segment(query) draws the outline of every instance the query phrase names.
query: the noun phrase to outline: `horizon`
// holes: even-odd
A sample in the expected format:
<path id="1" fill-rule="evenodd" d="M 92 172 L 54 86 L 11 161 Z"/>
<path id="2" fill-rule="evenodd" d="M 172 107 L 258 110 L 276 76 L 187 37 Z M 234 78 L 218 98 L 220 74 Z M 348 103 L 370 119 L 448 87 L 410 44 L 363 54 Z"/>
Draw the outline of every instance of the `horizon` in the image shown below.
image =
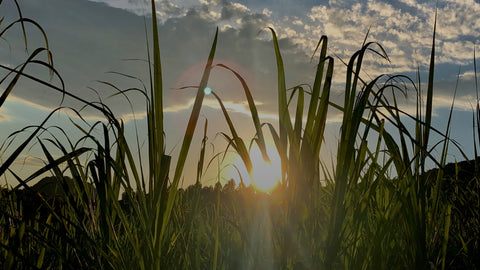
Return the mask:
<path id="1" fill-rule="evenodd" d="M 392 62 L 381 61 L 379 57 L 367 57 L 365 66 L 367 79 L 383 73 L 409 75 L 415 82 L 417 63 L 424 83 L 432 41 L 435 5 L 427 1 L 404 0 L 393 3 L 386 1 L 369 1 L 363 4 L 350 5 L 352 1 L 220 1 L 158 1 L 159 32 L 164 82 L 164 105 L 166 136 L 166 152 L 175 158 L 183 135 L 194 98 L 193 91 L 177 89 L 185 86 L 198 85 L 216 26 L 220 31 L 215 63 L 223 63 L 233 68 L 245 78 L 257 103 L 261 119 L 277 125 L 275 57 L 271 37 L 264 27 L 273 26 L 278 36 L 287 76 L 287 88 L 303 83 L 313 84 L 315 58 L 311 63 L 310 58 L 321 35 L 329 36 L 329 55 L 337 56 L 332 96 L 333 101 L 342 104 L 345 70 L 339 59 L 347 60 L 362 44 L 368 31 L 367 40 L 379 42 L 386 50 Z M 66 89 L 88 100 L 98 100 L 97 94 L 89 88 L 94 88 L 98 94 L 124 121 L 133 141 L 136 117 L 140 137 L 145 134 L 145 102 L 140 95 L 130 94 L 133 108 L 123 99 L 118 97 L 109 98 L 115 90 L 96 80 L 113 82 L 124 88 L 139 86 L 137 81 L 127 80 L 109 72 L 114 71 L 133 75 L 148 83 L 148 70 L 146 64 L 139 60 L 147 58 L 144 15 L 148 15 L 148 3 L 140 1 L 70 1 L 50 0 L 50 5 L 40 5 L 34 1 L 22 1 L 21 5 L 23 16 L 38 21 L 47 34 L 54 59 L 55 66 L 66 82 Z M 473 50 L 480 41 L 480 23 L 476 19 L 480 11 L 479 1 L 439 1 L 437 23 L 433 126 L 443 132 L 458 74 L 460 79 L 455 103 L 451 137 L 459 143 L 469 159 L 473 159 L 473 127 L 473 112 L 476 102 Z M 38 91 L 31 91 L 32 84 L 24 79 L 0 109 L 1 137 L 6 139 L 10 134 L 27 126 L 40 123 L 49 112 L 60 105 L 62 96 L 35 85 Z M 248 143 L 255 135 L 247 104 L 239 82 L 229 73 L 218 68 L 213 70 L 209 85 L 222 99 L 236 124 L 241 127 L 240 136 Z M 198 125 L 187 162 L 197 162 L 204 118 L 209 120 L 208 136 L 217 148 L 214 153 L 220 151 L 225 143 L 217 136 L 217 132 L 229 130 L 213 97 L 206 97 L 202 109 L 203 118 Z M 8 36 L 9 44 L 2 43 L 0 62 L 15 67 L 25 54 L 21 42 L 21 30 L 15 28 Z M 340 115 L 338 111 L 330 110 L 325 140 L 331 142 L 321 154 L 327 162 L 335 155 Z M 40 150 L 22 155 L 13 168 L 27 175 L 44 163 L 34 156 L 42 157 Z M 38 33 L 29 29 L 29 49 L 39 44 Z M 55 116 L 57 122 L 51 121 L 51 125 L 69 125 L 68 116 Z M 184 174 L 184 185 L 194 184 L 196 170 L 191 170 L 191 176 Z M 464 156 L 452 150 L 448 161 L 462 161 Z M 99 119 L 91 111 L 84 111 L 83 117 L 92 121 Z M 79 107 L 78 103 L 66 99 L 62 106 Z M 411 99 L 402 104 L 407 112 L 412 112 Z M 202 184 L 213 185 L 210 175 L 206 175 Z M 6 1 L 6 22 L 12 14 Z M 225 163 L 235 163 L 235 157 L 229 157 Z"/>

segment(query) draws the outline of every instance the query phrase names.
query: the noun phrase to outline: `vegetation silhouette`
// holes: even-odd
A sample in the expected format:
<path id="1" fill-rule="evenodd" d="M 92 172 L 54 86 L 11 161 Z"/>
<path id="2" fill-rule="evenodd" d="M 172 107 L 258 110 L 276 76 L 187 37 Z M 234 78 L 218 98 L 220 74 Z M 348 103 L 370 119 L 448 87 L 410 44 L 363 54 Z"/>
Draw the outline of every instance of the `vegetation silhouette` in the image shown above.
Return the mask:
<path id="1" fill-rule="evenodd" d="M 54 67 L 47 37 L 39 24 L 22 16 L 18 1 L 12 0 L 18 10 L 18 19 L 11 22 L 0 21 L 0 38 L 18 24 L 27 47 L 25 24 L 31 24 L 44 36 L 45 48 L 38 48 L 29 53 L 24 63 L 14 68 L 0 62 L 2 93 L 0 100 L 1 107 L 22 78 L 32 80 L 99 112 L 104 119 L 91 124 L 82 117 L 82 113 L 72 108 L 56 108 L 41 124 L 26 127 L 8 137 L 0 149 L 5 155 L 0 166 L 0 176 L 10 175 L 19 184 L 0 191 L 0 260 L 4 269 L 304 269 L 376 269 L 479 268 L 480 210 L 477 146 L 479 133 L 473 136 L 476 160 L 446 164 L 449 146 L 453 146 L 464 152 L 450 137 L 450 124 L 454 103 L 453 99 L 446 130 L 442 132 L 432 126 L 433 86 L 436 21 L 434 27 L 426 92 L 421 84 L 401 75 L 383 75 L 367 81 L 360 76 L 365 55 L 371 53 L 389 62 L 385 49 L 376 42 L 365 42 L 346 64 L 345 97 L 343 105 L 332 103 L 330 96 L 335 59 L 327 55 L 328 39 L 325 35 L 320 38 L 314 53 L 319 55 L 312 88 L 301 84 L 287 90 L 284 66 L 276 32 L 271 28 L 278 83 L 278 130 L 272 123 L 262 123 L 250 90 L 241 75 L 224 64 L 213 65 L 219 32 L 217 28 L 208 57 L 176 163 L 165 153 L 162 74 L 155 2 L 151 1 L 153 47 L 147 42 L 148 70 L 151 77 L 150 84 L 135 89 L 145 96 L 148 132 L 147 139 L 148 161 L 135 159 L 141 152 L 139 140 L 131 145 L 126 138 L 124 125 L 103 102 L 84 100 L 65 90 L 60 74 Z M 208 121 L 205 125 L 198 163 L 196 184 L 183 189 L 179 185 L 192 142 L 210 73 L 215 67 L 229 70 L 241 83 L 249 106 L 256 135 L 252 142 L 257 144 L 265 160 L 269 159 L 266 150 L 264 130 L 271 134 L 282 164 L 282 182 L 271 194 L 262 193 L 241 183 L 236 187 L 233 180 L 222 186 L 219 175 L 214 187 L 201 186 L 204 169 L 222 158 L 230 148 L 237 153 L 251 174 L 251 155 L 217 92 L 210 92 L 219 103 L 230 133 L 221 132 L 229 147 L 208 160 L 205 155 Z M 339 110 L 343 114 L 335 165 L 330 170 L 320 159 L 329 108 Z M 39 147 L 47 163 L 25 179 L 17 175 L 12 164 L 32 145 Z M 48 119 L 62 109 L 69 109 L 77 118 L 71 118 L 74 127 L 84 136 L 78 141 L 71 141 L 65 127 L 54 127 L 61 131 L 58 137 L 49 132 Z M 413 90 L 417 96 L 417 112 L 413 115 L 406 114 L 397 104 L 397 99 Z M 28 65 L 39 65 L 60 79 L 60 86 L 26 72 Z M 128 100 L 127 92 L 113 83 L 107 83 Z M 480 123 L 478 99 L 473 122 Z M 426 170 L 427 160 L 437 165 L 437 170 Z M 413 122 L 413 130 L 406 129 L 405 118 Z M 442 138 L 440 142 L 431 142 L 434 132 Z M 52 175 L 35 184 L 30 184 L 47 173 Z M 26 133 L 27 138 L 13 144 L 14 139 Z M 440 148 L 439 157 L 431 154 Z M 53 150 L 62 154 L 54 158 Z M 174 173 L 169 175 L 171 165 Z"/>

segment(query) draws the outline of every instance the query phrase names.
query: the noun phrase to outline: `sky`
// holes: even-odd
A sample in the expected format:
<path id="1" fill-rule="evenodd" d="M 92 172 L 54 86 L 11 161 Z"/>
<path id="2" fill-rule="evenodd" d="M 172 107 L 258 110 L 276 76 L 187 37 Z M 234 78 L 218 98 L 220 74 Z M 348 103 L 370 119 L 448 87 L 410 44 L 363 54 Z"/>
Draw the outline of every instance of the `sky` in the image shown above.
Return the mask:
<path id="1" fill-rule="evenodd" d="M 366 58 L 364 76 L 370 78 L 383 74 L 406 74 L 416 81 L 417 67 L 421 72 L 421 81 L 425 82 L 432 42 L 435 7 L 435 1 L 400 0 L 395 1 L 305 0 L 292 1 L 286 0 L 183 0 L 156 2 L 159 21 L 159 37 L 164 83 L 164 98 L 166 137 L 166 151 L 174 156 L 179 150 L 195 94 L 194 90 L 178 90 L 181 86 L 198 85 L 217 27 L 219 32 L 215 61 L 232 67 L 245 78 L 257 103 L 262 121 L 276 123 L 276 65 L 272 39 L 267 27 L 275 28 L 285 65 L 287 88 L 303 83 L 313 84 L 316 62 L 310 60 L 320 36 L 327 35 L 329 39 L 329 54 L 336 57 L 335 75 L 332 90 L 332 100 L 341 104 L 346 70 L 339 59 L 347 61 L 365 40 L 378 42 L 384 47 L 391 61 L 387 62 L 373 55 Z M 112 96 L 116 90 L 101 82 L 110 82 L 122 89 L 142 86 L 141 81 L 148 85 L 146 33 L 151 40 L 149 21 L 150 11 L 149 0 L 21 0 L 20 5 L 23 16 L 37 21 L 46 32 L 56 68 L 61 75 L 68 91 L 88 100 L 103 100 L 125 123 L 133 139 L 135 123 L 141 137 L 145 135 L 145 102 L 141 94 L 129 93 L 131 105 L 122 96 Z M 476 102 L 473 59 L 475 45 L 480 44 L 480 0 L 446 1 L 439 0 L 436 39 L 436 59 L 433 122 L 440 130 L 444 130 L 457 78 L 459 79 L 451 137 L 457 140 L 469 157 L 473 157 L 472 112 Z M 7 140 L 9 134 L 28 125 L 38 124 L 52 109 L 61 105 L 80 108 L 80 104 L 68 98 L 62 101 L 62 96 L 25 79 L 21 80 L 5 104 L 0 109 L 0 140 Z M 245 97 L 240 84 L 231 73 L 218 68 L 213 70 L 209 85 L 223 100 L 247 145 L 254 134 Z M 28 51 L 23 44 L 21 31 L 18 27 L 10 30 L 0 42 L 0 63 L 11 66 L 19 65 L 36 47 L 45 46 L 39 31 L 32 27 L 27 27 Z M 189 161 L 197 164 L 200 135 L 205 119 L 209 120 L 209 140 L 215 147 L 209 146 L 211 154 L 222 150 L 222 140 L 217 133 L 228 130 L 214 97 L 206 97 Z M 325 141 L 331 141 L 323 153 L 328 160 L 334 155 L 340 117 L 338 112 L 331 110 Z M 16 164 L 18 170 L 26 174 L 42 164 L 41 153 L 33 151 L 22 156 Z M 12 0 L 0 4 L 0 15 L 5 17 L 2 28 L 17 16 Z M 50 125 L 69 126 L 72 138 L 79 135 L 68 119 L 68 115 L 59 114 L 49 121 Z M 415 104 L 411 95 L 401 103 L 405 111 L 413 112 Z M 93 121 L 99 117 L 92 111 L 82 110 L 82 116 Z M 49 79 L 48 72 L 31 67 L 31 72 Z M 114 71 L 132 75 L 140 80 L 129 79 L 110 73 Z M 463 160 L 462 156 L 453 149 L 450 160 Z M 193 182 L 192 176 L 185 175 L 185 184 Z M 205 176 L 205 184 L 213 184 L 215 180 Z M 53 78 L 52 83 L 58 85 L 60 80 Z M 3 92 L 6 86 L 4 82 L 0 87 Z"/>

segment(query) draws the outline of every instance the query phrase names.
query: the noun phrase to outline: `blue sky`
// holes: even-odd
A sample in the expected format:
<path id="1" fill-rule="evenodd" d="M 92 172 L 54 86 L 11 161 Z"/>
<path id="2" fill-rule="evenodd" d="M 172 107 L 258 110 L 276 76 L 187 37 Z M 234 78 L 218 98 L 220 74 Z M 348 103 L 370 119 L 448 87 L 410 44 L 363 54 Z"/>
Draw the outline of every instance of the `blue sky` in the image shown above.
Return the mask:
<path id="1" fill-rule="evenodd" d="M 216 0 L 177 0 L 173 1 L 157 1 L 158 16 L 161 22 L 159 30 L 165 93 L 167 151 L 176 155 L 194 96 L 192 91 L 179 91 L 174 88 L 197 84 L 217 26 L 220 30 L 216 60 L 233 67 L 247 79 L 264 121 L 274 122 L 276 111 L 276 68 L 271 35 L 265 30 L 269 25 L 277 31 L 287 73 L 287 86 L 313 82 L 315 63 L 309 61 L 320 35 L 329 36 L 329 54 L 338 56 L 346 61 L 361 45 L 369 28 L 368 40 L 382 43 L 391 60 L 390 64 L 373 56 L 366 59 L 365 76 L 400 73 L 414 77 L 418 65 L 422 73 L 422 82 L 426 81 L 425 73 L 427 69 L 432 41 L 435 1 L 400 0 L 396 1 L 361 1 L 338 0 L 324 1 L 250 0 L 238 1 Z M 143 16 L 149 16 L 149 2 L 144 0 L 46 0 L 42 1 L 24 0 L 20 2 L 24 16 L 36 20 L 45 30 L 48 36 L 56 67 L 65 81 L 68 90 L 89 100 L 103 100 L 133 128 L 132 111 L 140 120 L 144 114 L 144 102 L 140 95 L 131 95 L 133 109 L 120 97 L 108 97 L 114 93 L 113 89 L 102 84 L 99 80 L 113 82 L 122 87 L 140 86 L 137 81 L 123 79 L 107 72 L 116 71 L 134 75 L 148 83 L 147 68 L 142 59 L 146 59 L 146 42 Z M 469 155 L 473 153 L 471 110 L 476 101 L 473 67 L 473 46 L 480 43 L 480 4 L 478 0 L 438 1 L 438 24 L 437 28 L 434 121 L 442 131 L 458 74 L 460 79 L 456 102 L 454 127 L 452 137 L 458 140 Z M 0 110 L 0 139 L 6 138 L 10 133 L 27 125 L 38 123 L 51 109 L 60 105 L 61 96 L 26 80 L 21 82 L 5 105 Z M 243 127 L 241 135 L 248 141 L 255 135 L 248 117 L 248 108 L 238 82 L 227 72 L 217 70 L 212 74 L 211 86 L 222 98 L 237 124 Z M 21 29 L 12 29 L 5 38 L 9 41 L 0 41 L 0 63 L 13 66 L 20 63 L 27 55 L 21 41 Z M 214 99 L 206 99 L 202 115 L 210 120 L 210 137 L 213 143 L 221 144 L 214 133 L 227 130 Z M 332 98 L 341 104 L 345 69 L 337 59 Z M 5 1 L 0 8 L 0 15 L 11 21 L 15 14 L 11 1 Z M 331 111 L 329 139 L 335 140 L 338 133 L 336 121 L 339 117 L 337 112 Z M 29 27 L 29 48 L 43 45 L 36 30 Z M 406 99 L 401 103 L 404 109 L 411 112 L 416 104 L 412 100 Z M 59 117 L 50 124 L 69 125 L 67 117 Z M 66 99 L 62 105 L 78 107 L 79 103 Z M 84 111 L 84 116 L 92 120 L 97 119 L 93 112 Z M 193 142 L 192 161 L 198 150 Z M 335 143 L 327 151 L 327 156 L 335 150 Z M 459 155 L 452 152 L 451 159 L 462 159 Z M 25 160 L 37 164 L 25 154 Z M 39 71 L 40 76 L 49 76 Z"/>

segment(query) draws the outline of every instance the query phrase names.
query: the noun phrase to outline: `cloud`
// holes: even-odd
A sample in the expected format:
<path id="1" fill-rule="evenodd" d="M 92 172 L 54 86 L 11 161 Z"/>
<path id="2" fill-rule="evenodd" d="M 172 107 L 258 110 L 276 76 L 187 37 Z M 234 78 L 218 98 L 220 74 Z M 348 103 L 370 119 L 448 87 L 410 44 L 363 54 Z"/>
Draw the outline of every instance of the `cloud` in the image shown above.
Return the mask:
<path id="1" fill-rule="evenodd" d="M 36 1 L 23 1 L 25 16 L 34 16 L 44 27 L 49 35 L 56 66 L 65 81 L 67 90 L 89 101 L 103 101 L 124 120 L 133 119 L 130 104 L 120 95 L 108 98 L 118 90 L 97 80 L 110 82 L 121 90 L 137 87 L 143 91 L 143 86 L 140 82 L 105 72 L 116 71 L 135 76 L 148 85 L 148 66 L 141 60 L 146 58 L 146 48 L 143 30 L 143 18 L 134 14 L 99 3 L 84 1 L 69 1 L 49 0 L 57 9 L 53 11 L 39 11 Z M 259 33 L 270 21 L 267 15 L 252 12 L 244 5 L 219 1 L 186 10 L 185 15 L 175 17 L 180 11 L 174 7 L 170 17 L 159 25 L 159 31 L 164 83 L 164 98 L 166 112 L 185 109 L 184 105 L 189 99 L 188 93 L 181 93 L 171 89 L 182 86 L 198 84 L 213 37 L 214 30 L 221 10 L 229 10 L 231 17 L 225 18 L 224 32 L 220 33 L 216 57 L 216 62 L 227 64 L 245 77 L 255 98 L 262 107 L 264 117 L 270 117 L 275 113 L 276 98 L 272 98 L 276 93 L 276 63 L 270 33 L 265 29 L 260 36 Z M 290 39 L 280 38 L 280 44 L 291 83 L 299 84 L 311 77 L 314 71 L 314 64 L 305 64 L 303 60 L 308 59 Z M 61 95 L 47 88 L 25 80 L 14 93 L 20 99 L 48 108 L 60 106 Z M 211 84 L 223 97 L 238 104 L 246 100 L 240 83 L 231 72 L 216 67 L 211 76 Z M 136 92 L 126 93 L 130 99 L 137 118 L 145 116 L 145 98 Z M 67 97 L 63 105 L 80 108 L 84 105 Z M 96 115 L 92 110 L 84 110 L 85 117 L 95 119 Z M 229 109 L 243 111 L 228 102 Z M 82 10 L 81 13 L 69 13 L 68 10 Z M 63 24 L 58 26 L 57 22 L 62 20 Z M 42 77 L 48 81 L 48 74 Z M 126 61 L 122 59 L 141 59 Z M 161 6 L 163 2 L 156 2 Z"/>
<path id="2" fill-rule="evenodd" d="M 4 109 L 3 111 L 0 111 L 0 122 L 6 122 L 11 120 L 10 116 L 9 116 L 7 111 L 6 113 Z"/>
<path id="3" fill-rule="evenodd" d="M 262 10 L 262 14 L 268 17 L 271 17 L 272 13 L 272 11 L 267 8 L 265 8 Z"/>
<path id="4" fill-rule="evenodd" d="M 429 50 L 432 38 L 433 22 L 435 11 L 435 4 L 429 2 L 409 0 L 390 2 L 371 0 L 361 3 L 349 0 L 333 1 L 320 1 L 313 5 L 314 1 L 298 1 L 295 5 L 280 1 L 270 0 L 259 2 L 255 4 L 248 2 L 248 6 L 243 4 L 223 0 L 219 1 L 201 2 L 209 9 L 222 8 L 222 19 L 235 19 L 236 24 L 228 23 L 233 28 L 241 27 L 245 16 L 255 14 L 262 14 L 271 19 L 277 30 L 297 44 L 308 54 L 315 45 L 318 38 L 324 33 L 333 40 L 331 50 L 343 57 L 348 57 L 357 50 L 370 26 L 370 40 L 376 40 L 383 44 L 391 41 L 387 49 L 393 52 L 392 56 L 395 71 L 415 70 L 416 66 L 415 61 L 405 60 L 414 55 L 428 59 Z M 437 35 L 447 47 L 455 46 L 455 42 L 466 42 L 479 43 L 480 21 L 476 19 L 476 12 L 471 12 L 479 9 L 478 1 L 469 0 L 460 2 L 456 1 L 444 1 L 439 3 Z M 452 54 L 448 49 L 444 52 L 440 51 L 438 63 L 467 63 L 466 59 L 471 59 Z M 304 10 L 302 16 L 297 15 L 300 10 Z M 305 15 L 308 7 L 309 12 Z"/>
<path id="5" fill-rule="evenodd" d="M 428 64 L 432 39 L 434 4 L 409 0 L 389 2 L 370 0 L 363 3 L 348 1 L 332 1 L 326 2 L 300 1 L 295 7 L 285 2 L 271 0 L 254 4 L 249 2 L 211 1 L 163 1 L 156 1 L 161 21 L 159 28 L 160 46 L 164 81 L 165 109 L 183 108 L 191 99 L 188 93 L 180 93 L 171 89 L 181 86 L 198 84 L 207 56 L 216 26 L 221 27 L 215 61 L 232 65 L 246 77 L 256 100 L 263 103 L 262 108 L 267 116 L 276 112 L 276 63 L 270 34 L 265 27 L 273 25 L 278 35 L 289 87 L 302 83 L 313 84 L 316 61 L 310 62 L 310 57 L 321 35 L 329 36 L 329 54 L 338 56 L 346 61 L 361 45 L 370 27 L 369 40 L 377 41 L 383 45 L 392 61 L 388 63 L 370 54 L 365 59 L 364 71 L 371 77 L 384 73 L 405 73 L 414 76 L 418 61 L 423 71 Z M 88 100 L 96 100 L 100 98 L 126 119 L 131 119 L 130 105 L 122 97 L 108 98 L 115 90 L 95 80 L 110 81 L 123 90 L 133 87 L 144 88 L 137 80 L 128 80 L 105 72 L 113 70 L 136 76 L 148 85 L 148 65 L 143 61 L 147 57 L 145 36 L 143 15 L 149 12 L 148 1 L 138 0 L 108 0 L 93 2 L 82 0 L 48 0 L 48 5 L 56 8 L 43 9 L 37 1 L 26 0 L 21 3 L 24 15 L 37 20 L 45 29 L 49 37 L 56 65 L 63 77 L 69 91 Z M 473 44 L 478 43 L 479 21 L 474 19 L 471 10 L 478 10 L 478 3 L 471 1 L 460 3 L 450 1 L 439 6 L 439 19 L 436 62 L 446 66 L 461 65 L 466 72 L 470 72 L 473 53 Z M 21 98 L 46 107 L 54 107 L 60 105 L 61 95 L 51 96 L 52 91 L 24 79 L 13 94 Z M 212 74 L 211 84 L 226 99 L 237 103 L 245 100 L 241 85 L 230 72 L 216 70 Z M 341 93 L 345 79 L 345 68 L 337 58 L 333 92 Z M 128 95 L 138 117 L 143 117 L 145 109 L 144 96 L 132 93 Z M 437 69 L 438 76 L 453 83 L 457 73 Z M 23 50 L 15 50 L 12 66 L 22 59 Z M 13 57 L 3 51 L 0 59 L 3 63 Z M 67 105 L 82 106 L 77 101 L 66 99 Z M 13 45 L 19 44 L 20 36 L 18 31 Z M 42 72 L 43 78 L 49 80 L 47 72 Z M 298 16 L 299 8 L 303 8 L 303 16 Z M 141 59 L 126 61 L 122 59 Z"/>
<path id="6" fill-rule="evenodd" d="M 299 43 L 306 51 L 314 46 L 316 40 L 320 35 L 325 34 L 330 38 L 330 50 L 343 58 L 348 58 L 361 44 L 369 27 L 369 40 L 377 41 L 384 45 L 392 60 L 392 72 L 399 72 L 412 71 L 416 69 L 415 60 L 428 59 L 432 42 L 433 18 L 435 11 L 435 6 L 430 3 L 419 3 L 415 1 L 388 2 L 370 0 L 363 4 L 346 1 L 332 1 L 328 4 L 313 6 L 307 16 L 302 18 L 302 22 L 305 26 L 303 31 L 299 28 L 288 38 L 296 38 L 304 41 Z M 437 63 L 460 63 L 464 65 L 472 60 L 471 50 L 465 51 L 463 46 L 459 47 L 458 42 L 462 45 L 475 43 L 478 39 L 478 32 L 480 28 L 477 20 L 471 18 L 475 13 L 468 10 L 478 10 L 477 4 L 472 1 L 461 4 L 453 2 L 440 6 L 437 31 L 437 40 L 440 46 L 448 48 L 454 47 L 458 49 L 456 54 L 451 49 L 445 50 L 439 49 Z"/>
<path id="7" fill-rule="evenodd" d="M 460 74 L 460 77 L 467 80 L 471 80 L 475 79 L 475 73 L 472 69 L 472 71 L 462 72 L 464 73 Z M 478 75 L 477 76 L 478 78 Z"/>
<path id="8" fill-rule="evenodd" d="M 29 168 L 33 167 L 37 169 L 38 169 L 47 165 L 47 162 L 38 157 L 28 156 L 30 155 L 21 155 L 20 157 L 15 160 L 13 164 L 14 166 L 18 166 L 22 168 Z"/>
<path id="9" fill-rule="evenodd" d="M 249 119 L 251 116 L 251 112 L 248 105 L 247 101 L 240 101 L 242 102 L 227 100 L 221 100 L 224 106 L 229 114 L 238 113 L 248 117 Z M 182 104 L 178 104 L 167 107 L 164 110 L 165 113 L 177 113 L 187 111 L 189 112 L 193 106 L 194 102 L 193 98 Z M 215 110 L 216 111 L 221 112 L 221 108 L 219 103 L 216 99 L 212 98 L 206 98 L 203 102 L 203 107 L 207 107 Z M 275 113 L 262 113 L 260 110 L 259 117 L 264 120 L 272 120 L 270 119 L 279 120 Z M 257 109 L 261 107 L 263 103 L 257 101 L 256 103 Z"/>
<path id="10" fill-rule="evenodd" d="M 480 23 L 478 20 L 478 13 L 480 10 L 480 4 L 473 1 L 446 1 L 440 9 L 438 18 L 439 34 L 440 37 L 450 40 L 456 40 L 460 38 L 474 38 L 478 39 L 480 32 Z"/>
<path id="11" fill-rule="evenodd" d="M 229 3 L 222 8 L 221 17 L 222 20 L 231 20 L 232 18 L 236 18 L 243 17 L 243 15 L 251 11 L 246 6 L 239 3 Z"/>

